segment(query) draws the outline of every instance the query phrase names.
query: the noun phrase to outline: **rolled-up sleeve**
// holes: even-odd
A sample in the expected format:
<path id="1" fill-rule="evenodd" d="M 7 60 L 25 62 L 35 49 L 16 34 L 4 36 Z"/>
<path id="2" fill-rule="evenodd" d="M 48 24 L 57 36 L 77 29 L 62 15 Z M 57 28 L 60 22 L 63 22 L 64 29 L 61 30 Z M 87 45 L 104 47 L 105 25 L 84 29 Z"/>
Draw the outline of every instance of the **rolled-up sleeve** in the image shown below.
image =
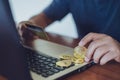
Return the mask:
<path id="1" fill-rule="evenodd" d="M 52 20 L 60 20 L 66 15 L 69 13 L 69 4 L 68 0 L 53 0 L 51 4 L 42 12 L 45 13 L 46 16 Z"/>

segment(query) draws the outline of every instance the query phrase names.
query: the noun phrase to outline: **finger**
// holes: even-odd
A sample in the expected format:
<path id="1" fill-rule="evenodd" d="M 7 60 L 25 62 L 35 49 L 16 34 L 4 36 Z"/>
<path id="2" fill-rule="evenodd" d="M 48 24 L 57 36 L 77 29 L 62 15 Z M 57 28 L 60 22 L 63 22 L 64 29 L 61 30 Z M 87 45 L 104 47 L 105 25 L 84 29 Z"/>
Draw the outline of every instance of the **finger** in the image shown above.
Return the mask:
<path id="1" fill-rule="evenodd" d="M 18 28 L 20 30 L 22 30 L 28 27 L 25 25 L 28 24 L 32 25 L 32 22 L 28 21 L 23 21 L 19 23 Z"/>
<path id="2" fill-rule="evenodd" d="M 117 56 L 112 54 L 115 54 L 110 51 L 104 55 L 101 59 L 100 61 L 100 65 L 104 65 L 105 64 L 109 61 L 115 58 Z"/>
<path id="3" fill-rule="evenodd" d="M 97 63 L 99 62 L 100 58 L 106 54 L 108 51 L 109 53 L 109 46 L 108 45 L 104 45 L 99 47 L 95 50 L 93 57 L 94 62 Z"/>
<path id="4" fill-rule="evenodd" d="M 20 35 L 21 37 L 22 35 L 22 34 L 26 28 L 26 25 L 22 23 L 21 22 L 18 26 L 18 31 Z"/>
<path id="5" fill-rule="evenodd" d="M 26 26 L 24 22 L 20 22 L 18 25 L 18 28 L 20 31 L 23 26 L 26 27 Z"/>
<path id="6" fill-rule="evenodd" d="M 120 55 L 116 57 L 115 60 L 118 62 L 120 62 Z"/>
<path id="7" fill-rule="evenodd" d="M 86 55 L 86 56 L 89 60 L 87 61 L 91 60 L 92 56 L 97 48 L 101 46 L 106 44 L 106 41 L 103 41 L 103 39 L 100 39 L 96 40 L 90 43 L 89 47 L 88 45 L 88 49 Z"/>
<path id="8" fill-rule="evenodd" d="M 96 39 L 100 39 L 102 37 L 106 35 L 102 34 L 94 33 L 90 33 L 88 34 L 82 39 L 81 40 L 78 45 L 80 46 L 84 46 L 88 43 Z"/>

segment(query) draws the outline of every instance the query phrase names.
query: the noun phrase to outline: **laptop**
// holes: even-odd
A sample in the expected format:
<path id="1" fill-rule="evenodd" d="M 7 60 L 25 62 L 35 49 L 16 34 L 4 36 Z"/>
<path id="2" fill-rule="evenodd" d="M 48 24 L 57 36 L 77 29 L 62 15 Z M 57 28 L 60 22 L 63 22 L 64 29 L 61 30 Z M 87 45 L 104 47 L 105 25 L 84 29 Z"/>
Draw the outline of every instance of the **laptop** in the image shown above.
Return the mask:
<path id="1" fill-rule="evenodd" d="M 9 4 L 8 0 L 0 0 L 0 37 L 0 75 L 5 76 L 7 79 L 12 80 L 50 80 L 62 80 L 67 76 L 72 74 L 75 73 L 81 72 L 85 70 L 94 64 L 92 61 L 90 64 L 85 63 L 77 65 L 72 65 L 68 67 L 60 67 L 55 64 L 59 59 L 59 55 L 66 54 L 73 54 L 73 48 L 65 46 L 55 43 L 51 42 L 46 40 L 38 39 L 34 41 L 34 48 L 33 48 L 35 51 L 28 49 L 24 48 L 20 43 L 20 39 L 13 20 Z"/>
<path id="2" fill-rule="evenodd" d="M 6 80 L 32 80 L 31 76 L 30 75 L 29 70 L 27 65 L 26 52 L 28 52 L 28 50 L 23 47 L 20 43 L 19 35 L 18 34 L 16 29 L 15 24 L 13 20 L 9 5 L 8 1 L 10 0 L 0 0 L 0 76 L 5 77 Z"/>

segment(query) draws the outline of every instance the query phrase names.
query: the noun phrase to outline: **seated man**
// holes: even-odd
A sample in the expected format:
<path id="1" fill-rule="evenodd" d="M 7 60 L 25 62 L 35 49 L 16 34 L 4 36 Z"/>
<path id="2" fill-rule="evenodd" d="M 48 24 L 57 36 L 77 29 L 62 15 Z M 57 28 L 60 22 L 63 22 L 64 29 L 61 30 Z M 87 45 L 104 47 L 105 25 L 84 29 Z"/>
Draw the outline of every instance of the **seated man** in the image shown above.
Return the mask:
<path id="1" fill-rule="evenodd" d="M 29 20 L 24 22 L 21 22 L 19 25 L 19 32 L 22 38 L 23 36 L 24 40 L 28 40 L 27 39 L 33 40 L 37 38 L 37 36 L 33 34 L 29 31 L 27 30 L 26 26 L 23 25 L 27 23 L 34 24 L 35 24 L 42 27 L 43 28 L 47 27 L 48 25 L 57 20 L 60 20 L 69 13 L 71 13 L 75 21 L 79 38 L 81 38 L 81 41 L 79 42 L 79 46 L 85 46 L 87 43 L 88 47 L 88 52 L 87 50 L 85 61 L 88 62 L 92 59 L 93 59 L 95 63 L 99 63 L 102 65 L 113 59 L 118 62 L 120 62 L 120 31 L 119 33 L 120 27 L 120 5 L 120 1 L 112 0 L 72 0 L 53 0 L 53 2 L 41 13 L 33 17 Z M 29 37 L 24 36 L 25 34 Z"/>

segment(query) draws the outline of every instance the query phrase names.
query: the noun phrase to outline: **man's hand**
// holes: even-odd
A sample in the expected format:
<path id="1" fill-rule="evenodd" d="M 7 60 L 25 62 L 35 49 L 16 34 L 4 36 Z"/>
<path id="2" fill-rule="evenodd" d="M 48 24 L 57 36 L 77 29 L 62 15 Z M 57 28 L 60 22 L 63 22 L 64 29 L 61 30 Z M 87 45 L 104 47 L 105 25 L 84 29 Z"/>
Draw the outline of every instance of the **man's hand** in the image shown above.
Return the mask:
<path id="1" fill-rule="evenodd" d="M 27 28 L 26 24 L 28 24 L 35 25 L 31 22 L 27 21 L 22 21 L 24 22 L 20 22 L 18 25 L 18 31 L 20 35 L 21 39 L 23 43 L 24 44 L 30 46 L 32 45 L 33 40 L 37 39 L 39 37 L 33 33 L 35 32 L 33 32 Z"/>
<path id="2" fill-rule="evenodd" d="M 115 61 L 120 62 L 120 43 L 111 37 L 107 35 L 103 34 L 94 33 L 90 33 L 88 34 L 79 42 L 79 46 L 84 46 L 88 44 L 88 52 L 87 50 L 85 61 L 88 62 L 92 59 L 93 59 L 95 63 L 101 63 L 99 64 L 103 65 L 109 61 L 114 59 Z"/>

